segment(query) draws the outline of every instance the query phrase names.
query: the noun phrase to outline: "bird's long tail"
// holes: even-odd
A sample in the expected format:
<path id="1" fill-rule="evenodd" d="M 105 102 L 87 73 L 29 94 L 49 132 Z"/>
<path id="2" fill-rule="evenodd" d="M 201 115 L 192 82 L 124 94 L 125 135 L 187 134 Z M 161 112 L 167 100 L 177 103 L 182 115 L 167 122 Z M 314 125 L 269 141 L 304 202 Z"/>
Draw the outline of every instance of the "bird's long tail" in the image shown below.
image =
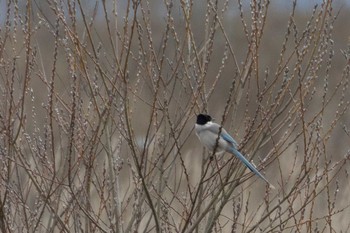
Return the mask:
<path id="1" fill-rule="evenodd" d="M 265 181 L 268 185 L 269 183 L 270 188 L 275 189 L 275 187 L 259 172 L 254 165 L 249 162 L 236 148 L 232 147 L 231 149 L 231 153 L 235 155 L 241 161 L 255 174 Z"/>

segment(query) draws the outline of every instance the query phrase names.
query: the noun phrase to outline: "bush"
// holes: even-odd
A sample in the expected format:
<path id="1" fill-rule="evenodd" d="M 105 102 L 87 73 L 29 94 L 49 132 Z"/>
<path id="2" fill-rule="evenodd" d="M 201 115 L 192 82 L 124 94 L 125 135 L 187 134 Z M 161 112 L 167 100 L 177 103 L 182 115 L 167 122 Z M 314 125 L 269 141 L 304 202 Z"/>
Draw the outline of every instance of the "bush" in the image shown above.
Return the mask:
<path id="1" fill-rule="evenodd" d="M 1 100 L 0 104 L 1 154 L 0 228 L 2 232 L 227 232 L 316 232 L 320 231 L 339 232 L 349 229 L 349 211 L 347 162 L 349 158 L 349 89 L 350 49 L 346 42 L 347 7 L 341 9 L 328 0 L 310 10 L 307 5 L 272 3 L 267 0 L 252 0 L 249 4 L 243 1 L 164 1 L 46 1 L 29 1 L 25 4 L 10 0 L 3 8 L 0 49 Z M 276 188 L 272 190 L 229 154 L 214 156 L 202 148 L 193 131 L 196 113 L 208 112 L 236 138 L 240 145 L 239 149 L 256 164 Z"/>

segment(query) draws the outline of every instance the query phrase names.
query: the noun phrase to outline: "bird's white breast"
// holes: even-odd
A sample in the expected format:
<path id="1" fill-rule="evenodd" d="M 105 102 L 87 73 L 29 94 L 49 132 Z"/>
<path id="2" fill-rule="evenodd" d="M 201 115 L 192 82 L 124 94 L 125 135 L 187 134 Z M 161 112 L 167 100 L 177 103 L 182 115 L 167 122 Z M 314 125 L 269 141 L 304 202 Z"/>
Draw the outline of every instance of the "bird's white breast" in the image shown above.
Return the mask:
<path id="1" fill-rule="evenodd" d="M 214 133 L 210 130 L 208 129 L 212 126 L 211 124 L 213 123 L 209 122 L 207 124 L 203 125 L 195 124 L 195 127 L 196 133 L 199 138 L 201 142 L 205 147 L 211 151 L 213 151 L 216 145 L 218 137 L 218 135 Z M 220 136 L 218 143 L 216 151 L 221 151 L 223 150 L 228 151 L 226 150 L 232 146 Z"/>

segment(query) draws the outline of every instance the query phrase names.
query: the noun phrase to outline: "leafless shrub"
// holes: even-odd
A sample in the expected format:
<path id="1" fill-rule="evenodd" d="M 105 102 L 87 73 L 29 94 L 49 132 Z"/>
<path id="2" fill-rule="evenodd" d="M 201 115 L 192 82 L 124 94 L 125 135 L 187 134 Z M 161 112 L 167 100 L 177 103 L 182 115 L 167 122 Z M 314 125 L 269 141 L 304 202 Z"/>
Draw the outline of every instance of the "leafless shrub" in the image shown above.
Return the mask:
<path id="1" fill-rule="evenodd" d="M 349 115 L 349 90 L 350 48 L 336 44 L 334 24 L 341 20 L 331 1 L 325 1 L 308 13 L 307 19 L 298 16 L 296 0 L 292 3 L 289 17 L 280 17 L 281 22 L 276 22 L 268 0 L 252 0 L 249 5 L 244 1 L 149 1 L 48 1 L 7 2 L 1 24 L 0 56 L 1 94 L 0 126 L 1 134 L 0 152 L 1 164 L 0 228 L 2 232 L 227 232 L 346 232 L 349 228 L 348 172 L 346 168 L 349 157 L 349 126 L 346 120 Z M 231 155 L 213 156 L 201 148 L 192 130 L 198 112 L 209 112 L 238 139 L 241 149 L 266 175 L 277 188 L 273 191 L 248 171 Z M 284 24 L 284 32 L 270 26 L 278 23 Z"/>

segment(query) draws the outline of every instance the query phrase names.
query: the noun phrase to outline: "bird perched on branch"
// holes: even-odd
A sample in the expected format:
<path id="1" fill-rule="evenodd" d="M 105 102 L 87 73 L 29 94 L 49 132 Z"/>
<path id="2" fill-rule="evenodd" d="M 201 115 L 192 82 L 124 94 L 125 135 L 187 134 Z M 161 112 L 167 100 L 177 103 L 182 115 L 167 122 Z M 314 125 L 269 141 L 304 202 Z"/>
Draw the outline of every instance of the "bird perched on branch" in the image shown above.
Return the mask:
<path id="1" fill-rule="evenodd" d="M 270 187 L 274 189 L 274 186 L 258 171 L 256 167 L 245 158 L 237 149 L 238 145 L 236 141 L 231 137 L 223 127 L 216 123 L 212 122 L 212 117 L 208 115 L 204 114 L 199 114 L 196 121 L 195 128 L 196 133 L 201 142 L 205 147 L 211 151 L 215 150 L 218 152 L 222 152 L 222 151 L 230 153 L 234 155 L 250 169 L 254 174 L 258 176 L 262 179 L 267 183 L 268 183 Z"/>

